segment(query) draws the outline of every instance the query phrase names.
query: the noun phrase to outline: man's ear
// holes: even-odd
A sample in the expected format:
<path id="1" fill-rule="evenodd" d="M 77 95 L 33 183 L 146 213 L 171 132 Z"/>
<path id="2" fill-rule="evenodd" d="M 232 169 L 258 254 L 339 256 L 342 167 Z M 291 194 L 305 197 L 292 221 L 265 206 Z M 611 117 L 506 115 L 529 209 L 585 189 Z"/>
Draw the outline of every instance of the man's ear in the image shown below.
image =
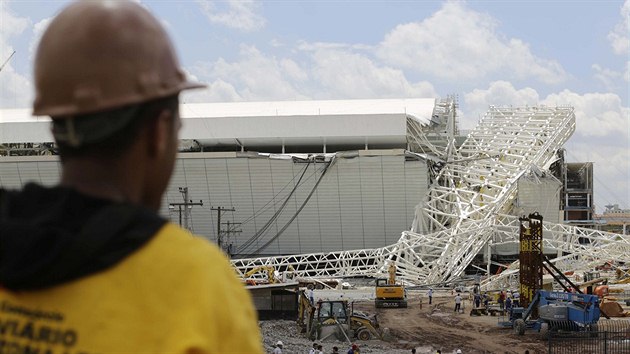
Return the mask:
<path id="1" fill-rule="evenodd" d="M 172 118 L 172 112 L 167 109 L 163 109 L 148 130 L 149 134 L 148 138 L 149 156 L 155 157 L 163 155 L 169 147 L 173 127 Z"/>

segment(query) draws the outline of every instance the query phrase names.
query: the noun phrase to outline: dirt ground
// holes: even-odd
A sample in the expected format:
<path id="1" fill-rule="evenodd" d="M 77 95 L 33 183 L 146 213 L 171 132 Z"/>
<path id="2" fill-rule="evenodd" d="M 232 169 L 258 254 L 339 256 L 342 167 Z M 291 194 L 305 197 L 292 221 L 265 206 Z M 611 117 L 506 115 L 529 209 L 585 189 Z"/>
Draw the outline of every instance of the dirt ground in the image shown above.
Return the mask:
<path id="1" fill-rule="evenodd" d="M 409 307 L 404 309 L 375 309 L 372 301 L 355 302 L 354 309 L 378 316 L 380 327 L 389 329 L 390 340 L 386 342 L 381 340 L 357 341 L 361 348 L 361 353 L 386 353 L 395 354 L 410 353 L 412 348 L 416 348 L 418 354 L 432 354 L 439 350 L 443 353 L 455 353 L 458 348 L 465 354 L 476 353 L 516 353 L 523 354 L 527 350 L 531 353 L 547 353 L 546 342 L 540 340 L 536 333 L 527 333 L 523 336 L 515 335 L 511 329 L 501 328 L 498 324 L 499 317 L 489 316 L 470 316 L 471 301 L 464 302 L 464 313 L 453 313 L 454 305 L 453 296 L 446 292 L 443 294 L 434 294 L 433 305 L 429 305 L 426 297 L 421 305 L 420 295 L 410 294 Z M 266 351 L 271 352 L 276 341 L 281 339 L 285 344 L 283 353 L 307 353 L 312 343 L 297 332 L 297 327 L 293 321 L 261 321 Z M 336 342 L 323 342 L 324 353 L 330 353 L 332 346 L 338 346 L 341 353 L 346 353 L 350 343 Z"/>
<path id="2" fill-rule="evenodd" d="M 411 299 L 408 309 L 376 309 L 370 304 L 366 303 L 367 310 L 377 313 L 381 327 L 389 328 L 392 336 L 396 339 L 392 344 L 396 345 L 407 340 L 406 348 L 421 347 L 431 347 L 435 350 L 439 349 L 444 353 L 451 353 L 460 348 L 463 353 L 523 353 L 527 350 L 531 353 L 543 353 L 547 351 L 546 342 L 540 340 L 536 333 L 527 333 L 523 336 L 518 336 L 509 328 L 503 328 L 498 325 L 499 317 L 491 316 L 470 316 L 471 302 L 465 300 L 464 313 L 455 313 L 453 297 L 447 295 L 434 297 L 432 305 L 428 305 L 427 298 L 421 306 L 419 299 Z"/>

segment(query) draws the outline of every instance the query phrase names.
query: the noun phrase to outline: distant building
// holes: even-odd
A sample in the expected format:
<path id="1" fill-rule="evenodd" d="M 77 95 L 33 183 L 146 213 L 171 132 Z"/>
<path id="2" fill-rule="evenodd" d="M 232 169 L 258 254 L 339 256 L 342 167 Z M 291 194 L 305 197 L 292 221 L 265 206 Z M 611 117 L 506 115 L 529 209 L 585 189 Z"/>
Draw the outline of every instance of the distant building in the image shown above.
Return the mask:
<path id="1" fill-rule="evenodd" d="M 593 165 L 590 161 L 583 163 L 566 163 L 562 170 L 564 185 L 563 205 L 565 222 L 575 226 L 592 227 L 595 225 L 594 214 L 595 210 L 593 194 Z"/>
<path id="2" fill-rule="evenodd" d="M 595 215 L 595 219 L 601 224 L 600 227 L 602 230 L 624 234 L 630 234 L 630 209 L 621 209 L 617 203 L 613 205 L 606 205 L 606 210 L 601 214 Z"/>

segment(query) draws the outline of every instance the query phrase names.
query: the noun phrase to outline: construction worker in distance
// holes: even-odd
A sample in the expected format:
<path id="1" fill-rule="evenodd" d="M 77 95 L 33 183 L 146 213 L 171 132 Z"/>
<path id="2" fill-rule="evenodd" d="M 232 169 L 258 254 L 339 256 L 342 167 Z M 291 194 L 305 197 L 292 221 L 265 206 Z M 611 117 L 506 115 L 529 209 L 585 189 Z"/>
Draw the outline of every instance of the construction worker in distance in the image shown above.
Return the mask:
<path id="1" fill-rule="evenodd" d="M 391 285 L 395 285 L 396 281 L 395 282 L 396 276 L 396 270 L 397 272 L 396 266 L 393 261 L 389 264 L 388 271 L 389 276 L 388 279 L 388 284 Z"/>
<path id="2" fill-rule="evenodd" d="M 172 173 L 177 151 L 180 123 L 178 94 L 183 90 L 204 86 L 186 80 L 167 35 L 157 19 L 142 6 L 131 1 L 94 1 L 73 2 L 53 19 L 42 37 L 35 58 L 35 89 L 34 115 L 52 117 L 52 131 L 61 157 L 61 178 L 58 186 L 51 187 L 29 184 L 20 191 L 0 191 L 0 347 L 16 353 L 263 353 L 262 344 L 255 311 L 250 296 L 239 282 L 229 262 L 218 248 L 158 216 L 157 212 Z"/>
<path id="3" fill-rule="evenodd" d="M 283 344 L 283 342 L 281 341 L 277 341 L 276 345 L 272 353 L 273 354 L 282 354 Z"/>

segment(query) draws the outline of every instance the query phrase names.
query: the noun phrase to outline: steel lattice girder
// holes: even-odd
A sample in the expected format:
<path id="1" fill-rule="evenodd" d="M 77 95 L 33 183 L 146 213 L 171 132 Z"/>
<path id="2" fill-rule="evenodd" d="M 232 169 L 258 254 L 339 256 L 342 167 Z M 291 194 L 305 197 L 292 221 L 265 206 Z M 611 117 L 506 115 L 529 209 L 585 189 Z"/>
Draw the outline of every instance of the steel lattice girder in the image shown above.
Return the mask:
<path id="1" fill-rule="evenodd" d="M 262 265 L 273 266 L 276 270 L 283 271 L 293 268 L 296 276 L 318 278 L 362 276 L 378 277 L 386 275 L 386 262 L 395 261 L 400 279 L 410 284 L 431 284 L 432 263 L 437 259 L 436 252 L 449 241 L 444 237 L 449 235 L 447 231 L 441 231 L 428 235 L 404 232 L 400 240 L 393 245 L 381 248 L 325 253 L 243 259 L 233 260 L 232 263 L 241 276 L 249 270 Z M 543 222 L 543 249 L 554 250 L 561 256 L 555 258 L 556 265 L 561 269 L 586 269 L 609 260 L 624 262 L 630 262 L 630 236 L 559 224 Z M 471 221 L 464 224 L 465 230 L 458 241 L 463 242 L 470 242 L 489 235 L 494 245 L 513 244 L 517 247 L 520 223 L 518 217 L 507 215 L 500 215 L 485 221 Z M 518 274 L 518 261 L 500 275 L 485 279 L 482 285 L 487 288 L 505 287 L 508 282 L 518 287 L 518 280 L 514 280 L 514 276 Z M 463 261 L 459 266 L 464 267 Z"/>
<path id="2" fill-rule="evenodd" d="M 448 230 L 447 241 L 426 277 L 426 282 L 433 283 L 444 282 L 461 275 L 472 260 L 489 240 L 491 233 L 484 232 L 470 236 L 463 236 L 469 220 L 487 220 L 495 214 L 508 211 L 516 194 L 516 182 L 528 170 L 533 167 L 543 170 L 555 159 L 557 152 L 575 131 L 575 116 L 571 107 L 552 108 L 540 107 L 512 108 L 500 108 L 492 107 L 457 151 L 457 161 L 447 162 L 430 188 L 412 227 L 412 231 L 426 233 L 441 230 Z"/>
<path id="3" fill-rule="evenodd" d="M 278 272 L 293 268 L 297 276 L 315 277 L 377 276 L 386 274 L 386 262 L 396 262 L 400 279 L 415 284 L 447 282 L 461 276 L 472 260 L 488 242 L 516 242 L 518 233 L 518 218 L 509 216 L 496 217 L 507 212 L 516 193 L 516 182 L 528 169 L 546 170 L 558 151 L 575 130 L 575 116 L 571 107 L 548 108 L 544 107 L 506 108 L 491 107 L 477 127 L 439 172 L 418 210 L 411 231 L 404 232 L 397 243 L 382 248 L 297 255 L 233 260 L 233 265 L 241 275 L 253 268 L 262 265 L 273 266 Z M 551 234 L 556 249 L 592 256 L 598 259 L 603 255 L 607 259 L 626 259 L 628 253 L 624 256 L 615 251 L 620 248 L 628 251 L 627 238 L 614 234 L 594 233 L 590 230 L 554 224 Z M 591 244 L 580 244 L 579 238 L 591 239 Z"/>

